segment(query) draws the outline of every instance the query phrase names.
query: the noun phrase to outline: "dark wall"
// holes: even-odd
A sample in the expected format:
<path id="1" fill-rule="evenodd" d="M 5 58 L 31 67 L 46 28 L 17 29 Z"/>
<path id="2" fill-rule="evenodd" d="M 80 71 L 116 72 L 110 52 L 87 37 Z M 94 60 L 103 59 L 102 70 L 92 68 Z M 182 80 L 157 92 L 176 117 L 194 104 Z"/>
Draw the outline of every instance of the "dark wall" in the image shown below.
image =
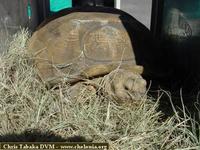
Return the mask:
<path id="1" fill-rule="evenodd" d="M 74 7 L 79 6 L 103 6 L 110 7 L 114 7 L 114 0 L 73 0 L 72 3 L 73 1 L 73 5 Z"/>

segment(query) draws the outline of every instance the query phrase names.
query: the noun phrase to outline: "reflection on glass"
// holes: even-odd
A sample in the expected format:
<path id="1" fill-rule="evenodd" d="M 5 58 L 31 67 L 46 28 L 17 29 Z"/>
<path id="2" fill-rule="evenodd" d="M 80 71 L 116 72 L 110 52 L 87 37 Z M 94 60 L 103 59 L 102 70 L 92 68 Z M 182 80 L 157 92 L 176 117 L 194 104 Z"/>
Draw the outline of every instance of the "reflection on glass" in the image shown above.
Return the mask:
<path id="1" fill-rule="evenodd" d="M 164 3 L 163 21 L 162 28 L 162 34 L 166 37 L 174 38 L 178 40 L 179 39 L 188 39 L 188 38 L 200 36 L 200 0 L 166 0 Z"/>

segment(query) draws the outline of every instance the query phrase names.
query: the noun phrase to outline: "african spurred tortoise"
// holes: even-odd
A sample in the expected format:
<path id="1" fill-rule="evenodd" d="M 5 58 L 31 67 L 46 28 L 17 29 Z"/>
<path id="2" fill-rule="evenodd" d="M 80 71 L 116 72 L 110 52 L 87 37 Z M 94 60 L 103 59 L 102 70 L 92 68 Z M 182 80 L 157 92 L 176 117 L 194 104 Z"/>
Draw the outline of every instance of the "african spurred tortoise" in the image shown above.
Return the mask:
<path id="1" fill-rule="evenodd" d="M 142 48 L 142 41 L 145 37 L 146 28 L 135 19 L 126 13 L 119 10 L 104 8 L 94 8 L 91 7 L 83 9 L 79 8 L 63 11 L 62 11 L 55 17 L 46 23 L 43 23 L 30 39 L 28 46 L 29 52 L 33 57 L 40 77 L 50 88 L 63 80 L 68 83 L 74 84 L 85 79 L 88 79 L 103 76 L 108 74 L 114 70 L 118 69 L 117 73 L 113 73 L 109 85 L 110 89 L 115 96 L 121 99 L 130 99 L 130 94 L 136 92 L 140 94 L 144 94 L 146 90 L 146 81 L 141 76 L 143 71 L 143 67 L 136 64 L 135 50 Z"/>

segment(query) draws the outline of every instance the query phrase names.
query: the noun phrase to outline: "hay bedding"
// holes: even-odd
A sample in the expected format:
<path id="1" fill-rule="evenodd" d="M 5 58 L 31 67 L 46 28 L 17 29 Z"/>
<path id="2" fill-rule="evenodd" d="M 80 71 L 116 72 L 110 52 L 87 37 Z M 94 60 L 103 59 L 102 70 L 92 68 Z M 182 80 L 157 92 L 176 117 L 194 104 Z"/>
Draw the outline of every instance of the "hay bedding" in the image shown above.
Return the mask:
<path id="1" fill-rule="evenodd" d="M 138 105 L 120 105 L 111 99 L 109 93 L 105 93 L 106 89 L 104 88 L 109 76 L 107 76 L 97 82 L 89 80 L 83 84 L 78 96 L 72 98 L 69 85 L 64 84 L 60 84 L 57 89 L 52 89 L 48 90 L 43 83 L 40 82 L 31 60 L 26 54 L 26 40 L 29 38 L 27 30 L 23 30 L 14 36 L 13 40 L 10 44 L 8 52 L 0 57 L 0 127 L 0 135 L 4 135 L 10 133 L 20 133 L 28 129 L 40 129 L 43 131 L 50 131 L 63 137 L 67 137 L 77 135 L 81 135 L 94 142 L 108 142 L 110 146 L 110 149 L 116 150 L 141 149 L 148 149 L 152 150 L 163 149 L 163 150 L 180 148 L 198 148 L 198 141 L 194 135 L 186 128 L 184 120 L 176 117 L 172 117 L 162 122 L 159 121 L 161 113 L 156 111 L 158 104 L 145 97 L 136 104 Z M 98 90 L 94 89 L 94 83 L 98 86 Z"/>

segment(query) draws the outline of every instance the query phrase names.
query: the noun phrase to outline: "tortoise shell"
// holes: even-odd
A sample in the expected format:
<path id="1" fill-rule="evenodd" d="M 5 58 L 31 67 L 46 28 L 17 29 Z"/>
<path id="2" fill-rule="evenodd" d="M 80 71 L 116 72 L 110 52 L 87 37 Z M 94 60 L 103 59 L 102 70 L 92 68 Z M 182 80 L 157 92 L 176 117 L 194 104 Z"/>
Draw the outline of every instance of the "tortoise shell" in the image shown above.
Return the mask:
<path id="1" fill-rule="evenodd" d="M 90 68 L 98 68 L 99 65 L 106 66 L 112 65 L 111 69 L 105 72 L 108 73 L 116 67 L 113 68 L 113 64 L 122 66 L 137 66 L 136 60 L 135 51 L 143 48 L 140 43 L 144 42 L 145 35 L 148 31 L 142 24 L 126 13 L 115 9 L 103 8 L 87 8 L 83 9 L 74 9 L 60 12 L 60 17 L 53 17 L 41 25 L 38 30 L 34 32 L 28 44 L 28 49 L 33 58 L 34 58 L 39 75 L 44 82 L 48 82 L 58 77 L 70 75 L 76 75 Z M 90 76 L 102 74 L 102 68 L 101 71 Z M 142 72 L 139 68 L 140 72 Z"/>

